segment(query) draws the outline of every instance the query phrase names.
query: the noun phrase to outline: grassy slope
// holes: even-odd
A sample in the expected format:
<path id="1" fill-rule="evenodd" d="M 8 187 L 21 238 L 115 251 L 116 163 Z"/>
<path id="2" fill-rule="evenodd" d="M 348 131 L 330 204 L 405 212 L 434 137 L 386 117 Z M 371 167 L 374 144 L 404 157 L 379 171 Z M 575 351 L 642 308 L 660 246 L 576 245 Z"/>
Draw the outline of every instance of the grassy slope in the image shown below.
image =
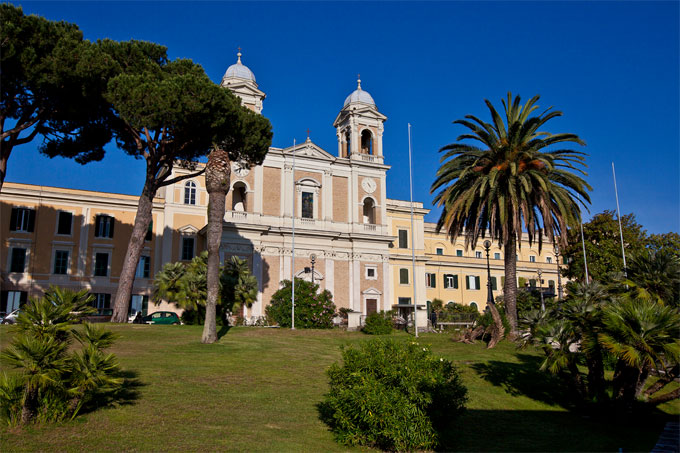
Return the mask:
<path id="1" fill-rule="evenodd" d="M 326 368 L 340 358 L 340 345 L 366 339 L 366 335 L 336 331 L 295 331 L 271 329 L 234 328 L 215 345 L 200 345 L 201 326 L 147 326 L 113 325 L 121 337 L 113 349 L 124 369 L 135 373 L 140 384 L 137 397 L 124 404 L 80 416 L 75 421 L 54 426 L 32 426 L 27 429 L 0 427 L 0 445 L 3 451 L 36 450 L 69 451 L 223 451 L 344 451 L 348 449 L 336 444 L 327 429 L 318 418 L 316 406 L 327 389 Z M 447 439 L 447 449 L 470 451 L 544 451 L 651 450 L 661 430 L 665 413 L 648 417 L 643 428 L 627 426 L 566 411 L 560 404 L 561 391 L 558 382 L 536 370 L 541 357 L 533 353 L 518 350 L 504 342 L 497 349 L 486 351 L 483 344 L 467 345 L 451 342 L 448 336 L 429 334 L 422 337 L 421 342 L 431 344 L 435 352 L 458 363 L 470 396 L 467 413 L 458 421 Z M 11 335 L 8 326 L 0 328 L 0 346 L 6 346 Z M 677 415 L 680 411 L 677 402 L 664 408 Z M 393 336 L 411 341 L 406 334 Z"/>

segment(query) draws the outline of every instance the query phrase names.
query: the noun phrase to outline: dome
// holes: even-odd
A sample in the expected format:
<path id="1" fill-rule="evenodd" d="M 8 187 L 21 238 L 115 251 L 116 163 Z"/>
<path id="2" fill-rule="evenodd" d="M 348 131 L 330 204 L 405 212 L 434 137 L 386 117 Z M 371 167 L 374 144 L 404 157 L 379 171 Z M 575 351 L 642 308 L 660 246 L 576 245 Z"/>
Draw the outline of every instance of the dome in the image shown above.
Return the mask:
<path id="1" fill-rule="evenodd" d="M 349 105 L 347 104 L 358 102 L 375 106 L 375 102 L 369 93 L 361 89 L 361 79 L 357 79 L 358 85 L 357 89 L 353 92 L 345 99 L 343 107 Z"/>
<path id="2" fill-rule="evenodd" d="M 241 63 L 241 54 L 240 51 L 237 55 L 238 59 L 236 63 L 230 66 L 227 70 L 223 78 L 223 79 L 230 78 L 234 77 L 249 80 L 256 82 L 255 77 L 251 70 L 246 66 Z"/>

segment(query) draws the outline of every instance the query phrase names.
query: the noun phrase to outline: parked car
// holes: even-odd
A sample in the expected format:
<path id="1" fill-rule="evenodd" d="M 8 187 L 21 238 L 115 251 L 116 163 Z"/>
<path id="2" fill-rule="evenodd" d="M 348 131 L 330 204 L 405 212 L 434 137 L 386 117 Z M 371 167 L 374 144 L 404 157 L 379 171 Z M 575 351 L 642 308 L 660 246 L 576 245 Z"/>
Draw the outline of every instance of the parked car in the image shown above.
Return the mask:
<path id="1" fill-rule="evenodd" d="M 173 312 L 165 311 L 158 311 L 148 315 L 143 318 L 144 323 L 149 324 L 170 324 L 177 325 L 182 324 L 177 314 Z"/>
<path id="2" fill-rule="evenodd" d="M 20 309 L 17 309 L 11 312 L 3 318 L 1 323 L 4 324 L 15 324 L 18 316 L 20 312 Z"/>

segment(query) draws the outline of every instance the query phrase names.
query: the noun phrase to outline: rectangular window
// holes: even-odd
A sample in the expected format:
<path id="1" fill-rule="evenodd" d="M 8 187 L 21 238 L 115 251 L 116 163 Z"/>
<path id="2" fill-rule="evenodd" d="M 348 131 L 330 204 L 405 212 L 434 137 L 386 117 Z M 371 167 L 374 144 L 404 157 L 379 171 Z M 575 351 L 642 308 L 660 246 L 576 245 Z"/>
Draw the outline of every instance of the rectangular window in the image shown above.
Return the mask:
<path id="1" fill-rule="evenodd" d="M 95 237 L 104 238 L 113 238 L 114 228 L 114 218 L 110 216 L 106 215 L 97 215 L 95 219 Z"/>
<path id="2" fill-rule="evenodd" d="M 408 284 L 409 282 L 409 274 L 408 269 L 404 268 L 401 268 L 399 272 L 400 284 Z"/>
<path id="3" fill-rule="evenodd" d="M 530 255 L 529 257 L 529 261 L 533 263 L 537 262 L 536 261 L 536 257 L 534 255 Z"/>
<path id="4" fill-rule="evenodd" d="M 553 290 L 554 292 L 555 286 L 555 281 L 553 280 L 549 280 L 548 283 L 549 288 Z"/>
<path id="5" fill-rule="evenodd" d="M 26 250 L 25 248 L 12 248 L 11 251 L 10 272 L 22 273 L 25 272 Z"/>
<path id="6" fill-rule="evenodd" d="M 151 221 L 148 228 L 145 238 L 145 241 L 151 241 L 153 234 L 153 221 Z"/>
<path id="7" fill-rule="evenodd" d="M 530 278 L 529 283 L 530 288 L 535 289 L 536 287 L 537 280 L 535 279 L 531 279 Z"/>
<path id="8" fill-rule="evenodd" d="M 552 262 L 552 257 L 548 256 L 547 258 L 546 256 L 546 263 L 551 264 Z"/>
<path id="9" fill-rule="evenodd" d="M 33 232 L 35 224 L 35 210 L 27 208 L 18 208 L 14 207 L 16 208 L 12 208 L 10 218 L 10 231 L 29 232 Z"/>
<path id="10" fill-rule="evenodd" d="M 466 276 L 466 289 L 473 290 L 479 290 L 480 288 L 480 277 L 478 276 L 468 276 L 470 275 Z"/>
<path id="11" fill-rule="evenodd" d="M 6 293 L 6 305 L 3 300 L 3 304 L 5 305 L 5 312 L 8 314 L 17 309 L 21 306 L 27 302 L 27 298 L 28 292 L 24 291 L 8 291 L 3 293 L 3 299 L 4 299 Z"/>
<path id="12" fill-rule="evenodd" d="M 436 274 L 434 273 L 426 273 L 426 286 L 430 288 L 435 288 L 436 286 Z"/>
<path id="13" fill-rule="evenodd" d="M 69 251 L 61 250 L 57 250 L 55 253 L 53 273 L 56 274 L 63 275 L 67 274 L 68 268 Z"/>
<path id="14" fill-rule="evenodd" d="M 377 279 L 377 268 L 372 266 L 366 266 L 366 275 L 365 273 L 366 279 L 369 279 L 373 280 Z"/>
<path id="15" fill-rule="evenodd" d="M 106 309 L 110 308 L 111 302 L 111 294 L 105 293 L 94 293 L 95 300 L 93 302 L 94 307 L 98 309 Z"/>
<path id="16" fill-rule="evenodd" d="M 494 252 L 494 259 L 496 260 L 500 260 L 501 258 L 501 257 L 500 253 L 496 252 L 495 254 Z"/>
<path id="17" fill-rule="evenodd" d="M 436 248 L 436 255 L 443 255 L 443 248 Z"/>
<path id="18" fill-rule="evenodd" d="M 400 248 L 408 248 L 408 230 L 398 230 L 399 249 Z"/>
<path id="19" fill-rule="evenodd" d="M 475 257 L 478 258 L 482 258 L 482 252 L 480 251 L 475 251 Z"/>
<path id="20" fill-rule="evenodd" d="M 490 282 L 491 280 L 491 288 L 493 291 L 497 291 L 497 278 L 493 276 L 492 275 Z"/>
<path id="21" fill-rule="evenodd" d="M 458 249 L 457 251 L 456 249 L 456 256 L 458 257 L 462 257 L 463 255 L 463 250 Z"/>
<path id="22" fill-rule="evenodd" d="M 182 240 L 182 249 L 181 260 L 190 260 L 194 258 L 194 253 L 195 239 L 192 237 L 183 237 Z"/>
<path id="23" fill-rule="evenodd" d="M 458 287 L 458 275 L 446 274 L 444 276 L 444 288 L 447 289 L 457 289 Z"/>
<path id="24" fill-rule="evenodd" d="M 129 311 L 129 315 L 136 316 L 136 313 L 141 312 L 142 316 L 146 316 L 148 309 L 148 301 L 149 297 L 145 295 L 131 295 L 131 301 Z"/>
<path id="25" fill-rule="evenodd" d="M 399 297 L 398 300 L 398 304 L 401 305 L 411 305 L 411 298 L 409 297 Z"/>
<path id="26" fill-rule="evenodd" d="M 95 259 L 94 276 L 108 276 L 108 267 L 109 253 L 95 253 Z"/>
<path id="27" fill-rule="evenodd" d="M 57 234 L 62 235 L 71 235 L 72 224 L 72 220 L 73 216 L 72 213 L 68 212 L 60 211 L 57 218 Z"/>
<path id="28" fill-rule="evenodd" d="M 302 218 L 307 218 L 311 219 L 314 218 L 314 194 L 309 192 L 301 192 L 301 213 Z"/>
<path id="29" fill-rule="evenodd" d="M 136 278 L 149 278 L 150 272 L 150 256 L 140 256 L 140 260 L 139 260 L 135 275 Z"/>

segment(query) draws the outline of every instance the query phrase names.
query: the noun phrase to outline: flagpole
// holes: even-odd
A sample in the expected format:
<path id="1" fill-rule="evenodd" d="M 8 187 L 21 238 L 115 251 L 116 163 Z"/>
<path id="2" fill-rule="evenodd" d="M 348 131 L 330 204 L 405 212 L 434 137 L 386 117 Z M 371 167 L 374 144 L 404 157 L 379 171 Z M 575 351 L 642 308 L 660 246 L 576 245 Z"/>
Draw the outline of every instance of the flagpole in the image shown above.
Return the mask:
<path id="1" fill-rule="evenodd" d="M 411 146 L 411 124 L 407 122 L 408 126 L 409 161 L 409 170 L 410 192 L 410 204 L 411 226 L 411 237 L 412 259 L 412 270 L 413 290 L 414 312 L 413 316 L 415 332 L 415 337 L 418 337 L 417 314 L 416 284 L 415 246 L 414 212 L 413 205 L 412 180 L 412 169 Z"/>
<path id="2" fill-rule="evenodd" d="M 584 233 L 583 229 L 582 216 L 580 216 L 580 228 L 582 243 L 584 261 L 585 279 L 585 281 L 586 285 L 589 281 L 588 267 L 587 262 L 587 258 L 584 237 Z M 580 202 L 580 195 L 577 194 Z"/>
<path id="3" fill-rule="evenodd" d="M 295 330 L 295 276 L 294 272 L 295 264 L 295 225 L 296 205 L 295 182 L 295 155 L 296 141 L 294 138 L 293 153 L 293 168 L 292 172 L 293 186 L 293 202 L 292 225 L 292 244 L 291 267 L 292 296 L 292 317 L 291 330 Z"/>
<path id="4" fill-rule="evenodd" d="M 627 272 L 626 259 L 625 255 L 623 237 L 622 230 L 621 217 L 619 203 L 618 193 L 616 181 L 614 162 L 612 162 L 612 167 L 614 183 L 616 198 L 617 208 L 617 212 L 620 234 L 621 246 L 622 252 L 623 264 L 623 268 L 624 276 L 627 277 Z"/>

